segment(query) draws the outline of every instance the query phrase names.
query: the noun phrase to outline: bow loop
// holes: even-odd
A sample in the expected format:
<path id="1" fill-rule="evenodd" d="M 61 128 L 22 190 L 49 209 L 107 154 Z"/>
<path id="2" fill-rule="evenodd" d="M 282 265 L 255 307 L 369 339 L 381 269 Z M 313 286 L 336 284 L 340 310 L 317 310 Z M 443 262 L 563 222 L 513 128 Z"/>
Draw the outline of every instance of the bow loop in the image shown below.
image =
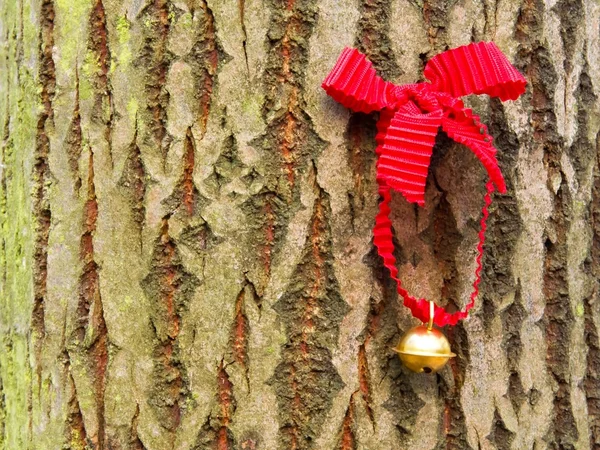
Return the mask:
<path id="1" fill-rule="evenodd" d="M 492 42 L 479 42 L 449 50 L 439 54 L 430 59 L 426 65 L 424 71 L 425 76 L 437 90 L 448 93 L 454 97 L 460 97 L 471 94 L 485 94 L 505 100 L 516 100 L 525 90 L 526 80 L 507 59 L 498 47 Z"/>
<path id="2" fill-rule="evenodd" d="M 339 58 L 334 68 L 329 74 L 322 84 L 323 89 L 335 100 L 353 111 L 367 113 L 394 106 L 396 100 L 396 86 L 384 80 L 376 74 L 371 62 L 367 60 L 365 55 L 353 48 L 345 48 Z"/>

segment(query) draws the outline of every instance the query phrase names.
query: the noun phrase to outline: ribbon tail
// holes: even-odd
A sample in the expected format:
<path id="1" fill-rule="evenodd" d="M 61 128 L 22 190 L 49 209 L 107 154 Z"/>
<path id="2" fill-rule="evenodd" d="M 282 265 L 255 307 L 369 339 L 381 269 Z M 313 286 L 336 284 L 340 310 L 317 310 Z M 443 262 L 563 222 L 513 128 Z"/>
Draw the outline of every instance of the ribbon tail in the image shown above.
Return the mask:
<path id="1" fill-rule="evenodd" d="M 377 150 L 379 156 L 377 164 L 377 178 L 382 184 L 400 192 L 408 201 L 423 206 L 425 201 L 424 196 L 428 169 L 435 140 L 442 118 L 442 110 L 437 110 L 424 115 L 413 102 L 408 102 L 393 115 L 386 129 L 381 143 Z M 382 120 L 388 120 L 390 115 L 382 115 Z M 379 141 L 381 141 L 382 130 L 379 126 Z"/>
<path id="2" fill-rule="evenodd" d="M 379 179 L 379 192 L 381 199 L 379 206 L 379 211 L 375 219 L 374 234 L 374 244 L 377 248 L 378 254 L 382 257 L 385 267 L 389 270 L 391 278 L 396 281 L 398 294 L 403 298 L 403 304 L 410 309 L 413 316 L 425 324 L 429 319 L 430 309 L 430 303 L 425 298 L 418 299 L 410 295 L 402 285 L 396 265 L 396 260 L 393 253 L 395 249 L 393 241 L 392 223 L 389 217 L 390 212 L 391 188 L 383 183 Z M 461 319 L 467 316 L 467 312 L 474 305 L 474 296 L 472 296 L 471 301 L 467 306 L 465 311 L 461 311 L 450 314 L 442 307 L 434 304 L 434 322 L 437 326 L 442 327 L 449 324 L 454 325 Z M 479 284 L 479 273 L 477 275 L 475 287 Z"/>
<path id="3" fill-rule="evenodd" d="M 346 107 L 356 112 L 368 113 L 392 106 L 395 97 L 394 92 L 395 86 L 391 83 L 385 81 L 377 75 L 371 63 L 364 54 L 353 48 L 345 48 L 338 59 L 334 67 L 321 85 L 329 96 Z"/>
<path id="4" fill-rule="evenodd" d="M 497 151 L 493 145 L 493 138 L 489 134 L 486 126 L 479 121 L 479 117 L 472 114 L 471 110 L 464 109 L 454 116 L 460 115 L 463 116 L 460 120 L 444 117 L 442 120 L 442 128 L 451 139 L 464 145 L 471 149 L 484 166 L 487 171 L 490 178 L 496 186 L 499 192 L 506 193 L 506 187 L 505 182 L 497 161 L 496 155 Z"/>
<path id="5" fill-rule="evenodd" d="M 429 79 L 438 91 L 445 92 L 455 97 L 459 97 L 471 94 L 485 94 L 505 100 L 515 100 L 524 92 L 527 82 L 523 76 L 508 60 L 494 42 L 479 42 L 460 47 L 440 53 L 429 60 L 425 67 L 424 72 L 425 77 Z"/>

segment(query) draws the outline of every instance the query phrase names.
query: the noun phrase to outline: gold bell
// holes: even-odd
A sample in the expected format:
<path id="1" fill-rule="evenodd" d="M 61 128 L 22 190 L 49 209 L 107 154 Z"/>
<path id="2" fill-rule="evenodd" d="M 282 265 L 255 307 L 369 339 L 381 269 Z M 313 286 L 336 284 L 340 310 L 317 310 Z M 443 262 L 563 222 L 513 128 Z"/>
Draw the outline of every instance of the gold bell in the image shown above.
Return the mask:
<path id="1" fill-rule="evenodd" d="M 456 356 L 451 350 L 449 342 L 443 333 L 437 329 L 433 328 L 433 319 L 434 313 L 433 302 L 430 302 L 430 324 L 417 326 L 409 330 L 401 339 L 394 351 L 398 353 L 401 360 L 407 368 L 417 373 L 435 373 L 445 366 L 449 359 Z"/>

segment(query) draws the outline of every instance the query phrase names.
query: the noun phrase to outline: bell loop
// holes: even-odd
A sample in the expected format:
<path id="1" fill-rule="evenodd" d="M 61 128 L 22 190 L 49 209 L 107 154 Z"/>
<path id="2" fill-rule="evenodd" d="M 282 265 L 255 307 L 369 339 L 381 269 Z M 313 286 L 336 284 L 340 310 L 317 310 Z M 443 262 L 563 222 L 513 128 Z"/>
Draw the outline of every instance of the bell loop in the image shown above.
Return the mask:
<path id="1" fill-rule="evenodd" d="M 429 322 L 428 323 L 427 329 L 430 331 L 432 330 L 433 326 L 435 313 L 434 302 L 430 300 L 429 302 L 430 306 Z"/>

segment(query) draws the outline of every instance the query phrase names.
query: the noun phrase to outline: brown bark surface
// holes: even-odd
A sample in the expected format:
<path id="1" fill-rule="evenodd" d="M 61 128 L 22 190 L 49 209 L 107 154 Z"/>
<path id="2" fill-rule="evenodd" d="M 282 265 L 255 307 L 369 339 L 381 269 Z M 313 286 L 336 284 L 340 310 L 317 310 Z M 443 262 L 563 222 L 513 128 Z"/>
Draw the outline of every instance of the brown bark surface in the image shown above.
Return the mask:
<path id="1" fill-rule="evenodd" d="M 600 449 L 600 28 L 600 4 L 594 0 L 6 0 L 0 6 L 0 449 L 272 450 L 277 449 Z M 383 77 L 397 83 L 421 82 L 424 63 L 439 51 L 480 40 L 494 40 L 530 82 L 519 101 L 503 103 L 483 96 L 466 98 L 493 134 L 509 193 L 495 196 L 488 229 L 481 294 L 470 318 L 446 332 L 458 357 L 438 375 L 415 375 L 404 369 L 391 348 L 415 322 L 401 303 L 372 244 L 372 228 L 377 208 L 374 144 L 376 115 L 352 114 L 328 98 L 319 86 L 344 46 L 354 45 L 367 54 Z M 395 196 L 393 218 L 400 275 L 410 292 L 452 308 L 464 306 L 472 282 L 478 226 L 486 175 L 477 158 L 439 133 L 429 174 L 424 209 Z"/>

